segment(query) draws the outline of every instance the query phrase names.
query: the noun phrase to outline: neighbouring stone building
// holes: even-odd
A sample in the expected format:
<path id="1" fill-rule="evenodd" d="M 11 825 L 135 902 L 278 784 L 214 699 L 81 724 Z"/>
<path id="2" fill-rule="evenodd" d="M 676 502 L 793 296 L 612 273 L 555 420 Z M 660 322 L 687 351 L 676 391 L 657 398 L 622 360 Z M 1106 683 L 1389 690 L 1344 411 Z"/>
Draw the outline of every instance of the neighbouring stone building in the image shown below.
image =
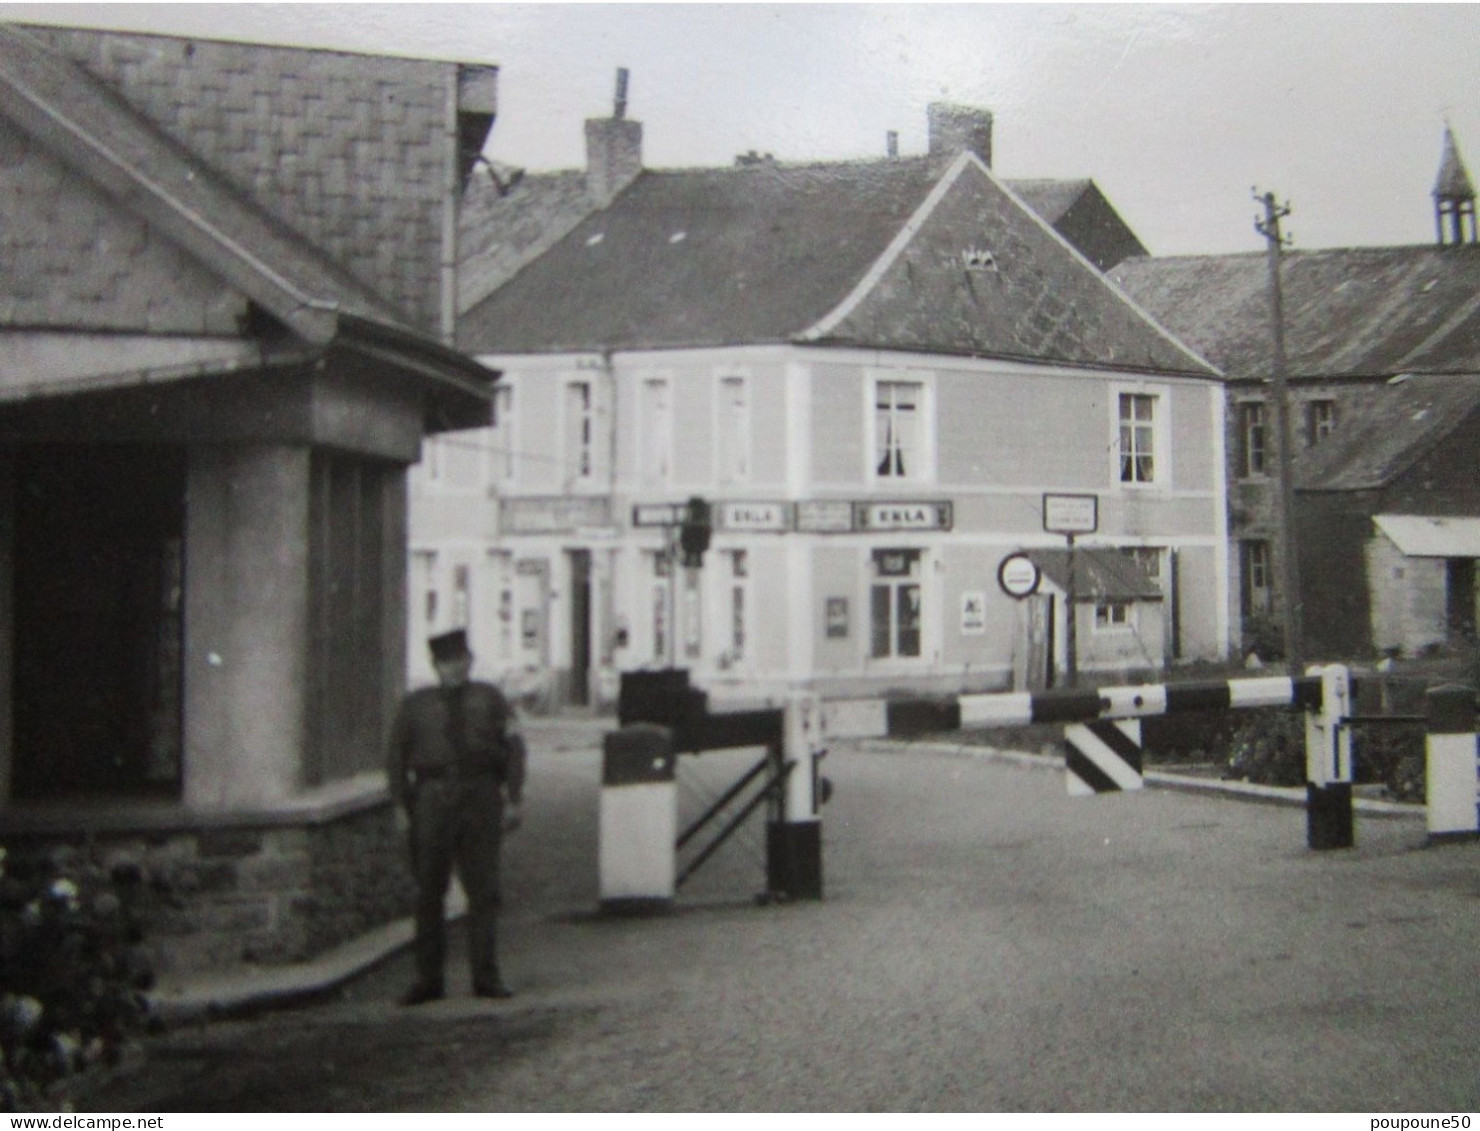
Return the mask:
<path id="1" fill-rule="evenodd" d="M 405 683 L 405 468 L 418 459 L 423 434 L 487 423 L 494 374 L 453 348 L 459 199 L 495 116 L 495 67 L 76 29 L 0 24 L 0 541 L 0 836 L 9 844 L 64 841 L 110 856 L 138 856 L 172 893 L 149 930 L 167 970 L 298 959 L 405 913 L 409 896 L 382 767 L 388 721 Z"/>
<path id="2" fill-rule="evenodd" d="M 1446 129 L 1438 177 L 1432 195 L 1437 240 L 1433 245 L 1285 251 L 1281 268 L 1285 344 L 1299 511 L 1326 507 L 1361 483 L 1364 490 L 1388 484 L 1354 470 L 1354 452 L 1333 462 L 1320 449 L 1360 422 L 1367 440 L 1400 440 L 1414 459 L 1433 433 L 1402 427 L 1403 412 L 1420 411 L 1412 399 L 1448 386 L 1423 381 L 1403 386 L 1401 378 L 1452 375 L 1480 380 L 1480 245 L 1476 244 L 1474 192 L 1452 134 Z M 1280 567 L 1277 557 L 1278 484 L 1273 442 L 1275 415 L 1270 389 L 1272 347 L 1267 256 L 1253 254 L 1127 259 L 1109 274 L 1135 301 L 1226 373 L 1228 395 L 1226 448 L 1231 569 L 1244 650 L 1269 654 L 1280 646 Z M 1325 587 L 1359 575 L 1330 571 L 1327 519 L 1297 535 L 1305 640 L 1327 658 L 1360 658 L 1376 648 L 1414 648 L 1444 640 L 1443 618 L 1422 632 L 1381 632 L 1367 619 L 1352 623 L 1353 604 L 1333 620 L 1340 599 Z M 1361 558 L 1359 546 L 1374 534 L 1370 515 L 1345 533 L 1358 539 L 1337 554 L 1350 565 Z M 1408 483 L 1404 513 L 1427 514 Z M 1431 514 L 1454 516 L 1454 501 L 1446 497 Z M 1360 603 L 1363 619 L 1373 608 L 1364 594 Z M 1430 480 L 1436 492 L 1451 485 Z M 1399 575 L 1412 580 L 1422 569 Z M 1461 464 L 1452 473 L 1467 478 Z"/>

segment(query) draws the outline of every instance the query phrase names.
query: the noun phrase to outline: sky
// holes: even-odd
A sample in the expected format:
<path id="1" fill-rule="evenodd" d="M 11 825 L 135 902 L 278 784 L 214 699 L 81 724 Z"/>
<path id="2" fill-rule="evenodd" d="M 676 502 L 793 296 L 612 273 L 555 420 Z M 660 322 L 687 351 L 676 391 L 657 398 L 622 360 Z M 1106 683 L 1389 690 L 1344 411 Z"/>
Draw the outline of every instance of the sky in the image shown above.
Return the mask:
<path id="1" fill-rule="evenodd" d="M 486 153 L 501 162 L 535 171 L 580 166 L 584 159 L 583 120 L 611 114 L 617 67 L 629 69 L 628 116 L 643 122 L 644 162 L 653 169 L 726 164 L 751 149 L 788 162 L 883 157 L 888 131 L 897 131 L 902 155 L 925 152 L 927 104 L 942 101 L 985 107 L 994 112 L 994 170 L 1006 178 L 1093 178 L 1154 255 L 1259 251 L 1254 190 L 1273 192 L 1292 209 L 1284 227 L 1296 249 L 1433 242 L 1433 187 L 1447 121 L 1466 160 L 1480 161 L 1480 4 L 606 4 L 0 4 L 0 18 L 499 64 L 499 114 Z"/>

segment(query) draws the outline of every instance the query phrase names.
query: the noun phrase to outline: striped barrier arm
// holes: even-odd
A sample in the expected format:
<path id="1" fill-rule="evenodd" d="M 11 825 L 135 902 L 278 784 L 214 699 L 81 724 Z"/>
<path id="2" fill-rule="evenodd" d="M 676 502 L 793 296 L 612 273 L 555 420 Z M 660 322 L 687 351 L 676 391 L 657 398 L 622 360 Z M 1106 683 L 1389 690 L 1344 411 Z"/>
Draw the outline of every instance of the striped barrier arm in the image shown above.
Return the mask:
<path id="1" fill-rule="evenodd" d="M 823 703 L 823 732 L 829 738 L 904 738 L 969 728 L 982 729 L 1040 723 L 1082 723 L 1160 715 L 1264 707 L 1290 706 L 1313 712 L 1322 706 L 1322 682 L 1319 676 L 1275 677 L 1092 689 L 1068 689 L 1039 692 L 970 694 L 938 699 L 887 700 L 883 699 L 831 700 Z"/>

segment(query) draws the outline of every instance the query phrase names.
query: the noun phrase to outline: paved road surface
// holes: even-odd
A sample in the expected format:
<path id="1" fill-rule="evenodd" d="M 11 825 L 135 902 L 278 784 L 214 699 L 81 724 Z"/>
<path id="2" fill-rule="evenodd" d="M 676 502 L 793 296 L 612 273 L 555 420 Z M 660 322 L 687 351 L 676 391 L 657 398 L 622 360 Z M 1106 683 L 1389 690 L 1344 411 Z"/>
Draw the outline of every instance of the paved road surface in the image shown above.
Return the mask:
<path id="1" fill-rule="evenodd" d="M 318 1007 L 170 1033 L 151 1050 L 151 1069 L 96 1100 L 110 1110 L 1104 1110 L 1474 1111 L 1480 1107 L 1480 846 L 1425 847 L 1421 820 L 1358 820 L 1357 849 L 1313 854 L 1305 848 L 1302 811 L 1164 791 L 1071 801 L 1058 774 L 965 756 L 835 750 L 826 764 L 838 792 L 825 811 L 827 901 L 760 908 L 749 899 L 763 884 L 758 834 L 727 848 L 685 891 L 679 913 L 639 922 L 595 918 L 598 756 L 546 730 L 534 748 L 529 825 L 508 848 L 507 974 L 519 996 L 508 1004 L 457 998 L 407 1012 L 390 1004 L 411 977 L 402 955 Z M 692 810 L 745 755 L 705 755 L 708 782 L 685 785 L 685 806 Z M 460 951 L 451 989 L 467 986 Z"/>

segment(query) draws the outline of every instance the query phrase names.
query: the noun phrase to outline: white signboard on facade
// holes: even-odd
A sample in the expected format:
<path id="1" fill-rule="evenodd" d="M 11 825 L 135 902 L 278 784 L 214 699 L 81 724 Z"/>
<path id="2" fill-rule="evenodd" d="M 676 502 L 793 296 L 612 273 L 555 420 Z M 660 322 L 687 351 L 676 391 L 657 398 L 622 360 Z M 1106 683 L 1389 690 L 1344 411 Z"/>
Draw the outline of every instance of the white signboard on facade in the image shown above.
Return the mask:
<path id="1" fill-rule="evenodd" d="M 670 503 L 655 503 L 651 504 L 636 504 L 633 508 L 633 525 L 639 527 L 680 525 L 684 520 L 687 510 L 686 504 Z"/>
<path id="2" fill-rule="evenodd" d="M 969 636 L 986 634 L 986 593 L 982 591 L 967 591 L 962 593 L 961 602 L 961 634 Z"/>
<path id="3" fill-rule="evenodd" d="M 722 529 L 753 532 L 780 532 L 790 529 L 790 511 L 787 504 L 771 502 L 725 502 L 717 505 L 718 526 Z"/>
<path id="4" fill-rule="evenodd" d="M 951 508 L 948 502 L 895 502 L 891 503 L 866 503 L 861 506 L 860 526 L 866 530 L 881 531 L 916 531 L 949 530 L 951 525 Z"/>
<path id="5" fill-rule="evenodd" d="M 834 533 L 851 532 L 853 528 L 853 503 L 846 501 L 806 501 L 797 503 L 796 527 L 799 531 L 813 533 Z"/>

